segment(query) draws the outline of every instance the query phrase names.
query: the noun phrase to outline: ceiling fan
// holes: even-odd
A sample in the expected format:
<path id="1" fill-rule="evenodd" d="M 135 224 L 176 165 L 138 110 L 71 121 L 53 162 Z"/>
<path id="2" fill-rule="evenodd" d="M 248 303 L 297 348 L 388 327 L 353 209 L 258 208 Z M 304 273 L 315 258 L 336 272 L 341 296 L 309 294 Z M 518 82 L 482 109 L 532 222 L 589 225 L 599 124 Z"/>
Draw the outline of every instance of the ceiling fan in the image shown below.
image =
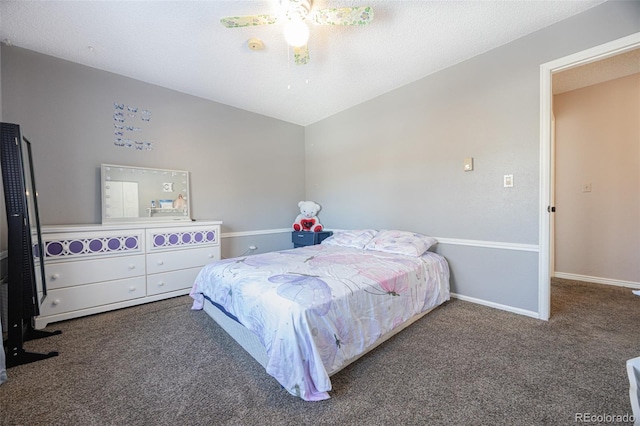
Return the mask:
<path id="1" fill-rule="evenodd" d="M 256 15 L 224 17 L 220 21 L 226 28 L 232 28 L 276 24 L 284 21 L 285 25 L 283 31 L 285 39 L 293 49 L 295 64 L 302 65 L 309 63 L 309 53 L 307 43 L 309 35 L 309 29 L 305 22 L 309 19 L 320 25 L 344 25 L 361 26 L 369 24 L 373 20 L 374 14 L 373 9 L 368 6 L 318 9 L 312 12 L 312 0 L 280 0 L 284 11 L 279 15 L 268 15 L 264 14 Z"/>

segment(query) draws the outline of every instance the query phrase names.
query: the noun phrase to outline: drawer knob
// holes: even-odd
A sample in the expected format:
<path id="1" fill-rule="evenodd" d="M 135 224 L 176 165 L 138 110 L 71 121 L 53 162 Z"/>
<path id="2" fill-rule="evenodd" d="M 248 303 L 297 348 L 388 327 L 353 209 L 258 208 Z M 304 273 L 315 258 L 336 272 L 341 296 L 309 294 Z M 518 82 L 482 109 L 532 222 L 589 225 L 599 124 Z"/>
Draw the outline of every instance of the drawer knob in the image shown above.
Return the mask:
<path id="1" fill-rule="evenodd" d="M 131 270 L 135 269 L 135 265 L 134 264 L 130 264 L 129 267 L 130 271 Z"/>
<path id="2" fill-rule="evenodd" d="M 60 277 L 59 273 L 54 273 L 53 275 L 52 273 L 51 279 L 54 280 L 58 279 Z"/>
<path id="3" fill-rule="evenodd" d="M 52 301 L 52 305 L 55 306 L 56 306 L 60 304 L 60 300 L 58 299 L 56 299 Z"/>
<path id="4" fill-rule="evenodd" d="M 136 288 L 135 286 L 131 286 L 130 288 L 129 286 L 129 291 L 132 292 L 133 292 L 137 289 Z"/>
<path id="5" fill-rule="evenodd" d="M 210 258 L 214 258 L 214 254 L 209 254 L 208 257 Z"/>
<path id="6" fill-rule="evenodd" d="M 159 283 L 158 281 L 158 286 L 161 287 L 165 285 L 166 284 L 162 281 L 160 281 Z"/>
<path id="7" fill-rule="evenodd" d="M 161 260 L 158 260 L 157 263 L 158 265 L 162 265 L 165 263 Z"/>

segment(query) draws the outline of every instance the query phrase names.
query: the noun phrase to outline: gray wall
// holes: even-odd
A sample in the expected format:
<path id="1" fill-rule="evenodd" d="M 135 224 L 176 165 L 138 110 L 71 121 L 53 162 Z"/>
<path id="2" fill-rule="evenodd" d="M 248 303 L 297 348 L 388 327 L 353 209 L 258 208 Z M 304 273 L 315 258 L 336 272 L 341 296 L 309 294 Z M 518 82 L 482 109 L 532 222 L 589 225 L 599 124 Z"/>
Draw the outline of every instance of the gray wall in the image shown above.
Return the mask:
<path id="1" fill-rule="evenodd" d="M 3 119 L 20 123 L 34 144 L 37 183 L 40 189 L 42 214 L 44 223 L 94 223 L 100 220 L 98 164 L 106 163 L 190 170 L 192 174 L 192 205 L 194 217 L 225 220 L 224 232 L 240 234 L 223 241 L 223 257 L 242 253 L 250 243 L 275 250 L 289 244 L 287 234 L 245 235 L 243 231 L 289 227 L 297 213 L 297 201 L 309 198 L 322 204 L 321 221 L 328 228 L 359 228 L 366 227 L 408 229 L 443 238 L 437 250 L 449 259 L 452 269 L 452 290 L 461 296 L 530 313 L 537 313 L 539 181 L 539 64 L 640 31 L 640 2 L 608 2 L 584 13 L 364 103 L 304 128 L 14 47 L 2 46 Z M 157 146 L 152 152 L 139 152 L 113 147 L 113 102 L 122 102 L 151 110 L 154 122 L 145 131 L 145 136 Z M 475 171 L 463 173 L 463 158 L 475 157 Z M 503 174 L 514 174 L 514 188 L 502 188 Z M 486 243 L 502 242 L 502 248 L 483 247 Z M 535 249 L 512 249 L 522 244 Z"/>
<path id="2" fill-rule="evenodd" d="M 540 138 L 540 64 L 640 31 L 640 2 L 608 2 L 586 12 L 388 93 L 321 121 L 306 127 L 306 197 L 323 205 L 322 220 L 326 227 L 347 228 L 365 227 L 409 229 L 442 238 L 538 245 Z M 538 252 L 518 251 L 457 244 L 450 241 L 437 249 L 448 257 L 453 271 L 452 290 L 463 296 L 531 312 L 538 312 Z M 475 171 L 463 172 L 464 157 L 474 157 Z M 514 174 L 514 188 L 503 188 L 504 174 Z"/>
<path id="3" fill-rule="evenodd" d="M 4 121 L 20 124 L 24 135 L 32 141 L 42 224 L 78 224 L 101 223 L 99 175 L 101 163 L 184 170 L 191 171 L 191 205 L 193 218 L 224 220 L 223 232 L 240 232 L 289 227 L 298 213 L 297 202 L 304 198 L 304 128 L 299 126 L 120 76 L 12 46 L 2 46 L 2 102 Z M 151 152 L 114 146 L 114 101 L 151 111 L 150 122 L 130 121 L 143 131 L 129 133 L 132 137 L 155 143 Z"/>

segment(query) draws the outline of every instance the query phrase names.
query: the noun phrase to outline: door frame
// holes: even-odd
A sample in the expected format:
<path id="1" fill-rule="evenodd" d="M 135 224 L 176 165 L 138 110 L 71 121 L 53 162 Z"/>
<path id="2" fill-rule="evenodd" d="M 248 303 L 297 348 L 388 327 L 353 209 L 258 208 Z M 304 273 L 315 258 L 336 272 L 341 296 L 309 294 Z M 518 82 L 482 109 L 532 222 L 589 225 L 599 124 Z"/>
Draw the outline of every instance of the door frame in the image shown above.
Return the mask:
<path id="1" fill-rule="evenodd" d="M 540 178 L 539 249 L 538 314 L 539 318 L 546 321 L 550 316 L 550 282 L 553 271 L 554 260 L 551 255 L 552 234 L 551 221 L 551 214 L 547 209 L 554 206 L 551 198 L 553 193 L 552 189 L 556 183 L 553 181 L 551 168 L 555 155 L 552 148 L 552 115 L 553 111 L 552 104 L 553 99 L 552 90 L 552 74 L 620 54 L 640 47 L 640 32 L 628 36 L 570 55 L 540 65 Z"/>

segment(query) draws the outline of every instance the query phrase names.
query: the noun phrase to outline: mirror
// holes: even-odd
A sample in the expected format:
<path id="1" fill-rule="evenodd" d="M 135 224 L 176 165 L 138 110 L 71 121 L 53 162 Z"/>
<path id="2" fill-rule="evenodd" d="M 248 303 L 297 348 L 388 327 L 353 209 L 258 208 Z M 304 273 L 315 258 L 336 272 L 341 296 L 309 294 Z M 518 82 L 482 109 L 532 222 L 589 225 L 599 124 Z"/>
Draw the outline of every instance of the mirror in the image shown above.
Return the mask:
<path id="1" fill-rule="evenodd" d="M 102 213 L 102 223 L 149 221 L 158 221 L 191 220 L 189 208 L 189 173 L 185 171 L 147 168 L 102 164 L 101 169 Z"/>

